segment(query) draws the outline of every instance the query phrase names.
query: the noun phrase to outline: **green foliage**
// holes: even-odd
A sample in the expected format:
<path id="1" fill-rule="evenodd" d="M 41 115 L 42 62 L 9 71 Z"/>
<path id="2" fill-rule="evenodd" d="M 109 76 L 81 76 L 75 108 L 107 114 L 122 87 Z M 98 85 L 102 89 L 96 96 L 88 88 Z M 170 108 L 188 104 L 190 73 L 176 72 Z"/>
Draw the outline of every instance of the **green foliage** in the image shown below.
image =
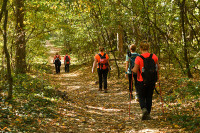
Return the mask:
<path id="1" fill-rule="evenodd" d="M 184 128 L 188 131 L 194 131 L 194 133 L 198 133 L 200 130 L 198 127 L 200 126 L 199 123 L 200 123 L 200 119 L 199 117 L 195 117 L 190 115 L 183 114 L 185 115 L 173 115 L 167 118 L 167 120 L 168 120 L 173 124 L 177 124 L 183 128 Z"/>
<path id="2" fill-rule="evenodd" d="M 195 82 L 190 80 L 191 79 L 185 78 L 183 78 L 177 81 L 177 82 L 179 86 L 177 89 L 174 89 L 174 92 L 171 94 L 165 97 L 166 102 L 167 101 L 174 102 L 172 101 L 177 101 L 177 99 L 182 99 L 180 100 L 184 99 L 185 100 L 198 99 L 200 94 L 200 83 L 199 81 Z"/>
<path id="3" fill-rule="evenodd" d="M 0 128 L 2 128 L 6 127 L 11 131 L 30 132 L 34 132 L 38 130 L 39 126 L 37 121 L 41 118 L 47 118 L 52 119 L 57 118 L 58 114 L 56 108 L 57 110 L 57 102 L 59 101 L 60 97 L 56 92 L 54 88 L 47 84 L 50 82 L 42 78 L 37 77 L 34 75 L 28 75 L 24 74 L 26 75 L 18 75 L 14 77 L 13 100 L 9 103 L 4 101 L 5 97 L 2 97 L 2 98 L 0 102 L 2 106 L 0 108 L 0 117 L 2 118 L 0 122 Z"/>
<path id="4" fill-rule="evenodd" d="M 179 93 L 180 95 L 181 93 L 181 96 L 186 98 L 187 99 L 191 99 L 193 98 L 198 99 L 198 98 L 200 94 L 200 83 L 199 81 L 195 82 L 192 81 L 188 79 L 182 79 L 178 81 L 179 85 L 184 84 L 186 85 L 182 87 L 175 90 L 175 92 Z"/>

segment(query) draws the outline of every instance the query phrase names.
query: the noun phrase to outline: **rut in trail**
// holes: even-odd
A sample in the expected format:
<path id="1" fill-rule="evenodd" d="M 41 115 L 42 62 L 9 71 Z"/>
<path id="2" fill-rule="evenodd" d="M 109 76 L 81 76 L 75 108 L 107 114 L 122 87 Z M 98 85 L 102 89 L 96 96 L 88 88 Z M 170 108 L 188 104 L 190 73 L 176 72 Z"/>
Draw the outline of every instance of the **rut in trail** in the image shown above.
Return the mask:
<path id="1" fill-rule="evenodd" d="M 63 61 L 64 55 L 61 55 L 62 59 L 61 72 L 60 74 L 55 74 L 55 69 L 52 63 L 53 55 L 54 57 L 55 52 L 59 52 L 61 49 L 55 47 L 49 43 L 47 45 L 50 49 L 49 55 L 50 53 L 49 62 L 52 67 L 52 74 L 49 74 L 49 76 L 53 85 L 57 86 L 58 90 L 67 92 L 68 100 L 60 104 L 60 113 L 64 116 L 58 120 L 61 123 L 56 128 L 54 127 L 47 129 L 50 132 L 73 132 L 82 133 L 99 132 L 147 132 L 145 131 L 154 132 L 165 132 L 169 131 L 158 117 L 161 115 L 161 110 L 152 110 L 153 120 L 141 121 L 141 110 L 137 101 L 133 100 L 131 102 L 131 117 L 129 120 L 129 105 L 130 103 L 128 99 L 128 88 L 123 86 L 119 81 L 118 83 L 112 78 L 108 79 L 108 93 L 98 91 L 98 84 L 94 84 L 97 79 L 97 73 L 92 74 L 91 71 L 92 66 L 80 66 L 74 64 L 72 56 L 72 60 L 69 73 L 64 73 L 64 66 Z M 155 106 L 160 106 L 159 104 Z"/>

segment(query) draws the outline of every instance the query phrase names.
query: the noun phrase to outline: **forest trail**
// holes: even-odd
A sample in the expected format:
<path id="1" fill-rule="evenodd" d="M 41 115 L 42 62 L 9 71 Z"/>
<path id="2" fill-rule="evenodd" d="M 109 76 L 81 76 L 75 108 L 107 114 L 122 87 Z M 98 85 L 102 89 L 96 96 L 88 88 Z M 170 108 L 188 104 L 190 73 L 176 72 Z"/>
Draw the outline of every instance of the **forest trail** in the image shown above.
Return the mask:
<path id="1" fill-rule="evenodd" d="M 161 103 L 155 103 L 155 99 L 153 102 L 153 108 L 151 114 L 154 120 L 141 121 L 141 111 L 138 102 L 134 100 L 131 101 L 131 117 L 129 120 L 129 106 L 128 93 L 127 89 L 123 85 L 119 83 L 117 84 L 110 79 L 108 79 L 108 93 L 98 91 L 98 84 L 94 83 L 99 79 L 95 79 L 95 75 L 98 73 L 91 74 L 91 66 L 84 66 L 84 68 L 80 68 L 74 65 L 72 60 L 69 73 L 64 73 L 64 65 L 63 63 L 64 55 L 61 55 L 62 61 L 61 70 L 61 74 L 55 74 L 55 70 L 53 62 L 53 57 L 55 53 L 62 50 L 59 48 L 55 48 L 52 44 L 48 43 L 50 57 L 49 58 L 49 63 L 52 68 L 52 74 L 48 74 L 48 76 L 51 80 L 51 83 L 55 86 L 55 88 L 63 92 L 64 90 L 67 94 L 68 98 L 69 99 L 60 104 L 60 114 L 62 114 L 62 117 L 54 121 L 54 126 L 49 128 L 47 132 L 71 132 L 76 133 L 95 132 L 128 132 L 136 132 L 140 133 L 145 132 L 152 132 L 157 133 L 164 132 L 173 132 L 177 130 L 173 129 L 170 129 L 169 126 L 163 118 L 162 116 Z"/>

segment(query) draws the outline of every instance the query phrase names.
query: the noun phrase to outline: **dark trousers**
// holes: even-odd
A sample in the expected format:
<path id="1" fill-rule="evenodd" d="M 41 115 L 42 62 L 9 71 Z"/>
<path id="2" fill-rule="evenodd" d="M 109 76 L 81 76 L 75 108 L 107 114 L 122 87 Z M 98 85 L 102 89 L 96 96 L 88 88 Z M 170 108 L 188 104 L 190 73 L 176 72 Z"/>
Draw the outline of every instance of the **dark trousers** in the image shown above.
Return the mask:
<path id="1" fill-rule="evenodd" d="M 65 72 L 69 72 L 69 64 L 65 64 Z"/>
<path id="2" fill-rule="evenodd" d="M 141 109 L 146 108 L 149 114 L 150 114 L 152 105 L 152 100 L 153 92 L 155 87 L 155 83 L 153 84 L 148 85 L 144 85 L 143 82 L 138 82 L 137 85 L 138 93 L 139 97 L 139 101 Z"/>
<path id="3" fill-rule="evenodd" d="M 138 93 L 137 88 L 137 81 L 138 83 L 137 78 L 137 74 L 133 74 L 134 82 L 132 78 L 132 74 L 128 74 L 129 84 L 129 91 L 131 94 L 133 90 L 133 81 L 134 83 L 136 91 L 136 93 Z"/>
<path id="4" fill-rule="evenodd" d="M 60 66 L 57 62 L 55 65 L 56 73 L 60 73 Z"/>
<path id="5" fill-rule="evenodd" d="M 103 76 L 104 86 L 104 90 L 107 90 L 107 81 L 108 69 L 102 70 L 99 69 L 101 68 L 97 68 L 98 75 L 99 79 L 99 89 L 102 89 L 102 78 Z"/>

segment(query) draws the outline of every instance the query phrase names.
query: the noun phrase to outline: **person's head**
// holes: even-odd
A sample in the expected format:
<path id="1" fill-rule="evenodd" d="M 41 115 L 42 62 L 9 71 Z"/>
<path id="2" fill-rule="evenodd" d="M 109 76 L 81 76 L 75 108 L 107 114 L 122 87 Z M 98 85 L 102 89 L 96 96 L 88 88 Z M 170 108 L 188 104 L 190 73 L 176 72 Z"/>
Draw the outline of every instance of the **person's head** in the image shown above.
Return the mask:
<path id="1" fill-rule="evenodd" d="M 56 52 L 56 55 L 58 55 L 58 52 Z"/>
<path id="2" fill-rule="evenodd" d="M 102 52 L 104 51 L 104 47 L 103 46 L 99 46 L 99 51 Z"/>
<path id="3" fill-rule="evenodd" d="M 144 51 L 149 50 L 149 43 L 145 40 L 146 41 L 142 41 L 140 44 L 140 49 Z"/>
<path id="4" fill-rule="evenodd" d="M 135 52 L 136 50 L 136 45 L 135 44 L 131 44 L 130 49 L 131 52 Z"/>

